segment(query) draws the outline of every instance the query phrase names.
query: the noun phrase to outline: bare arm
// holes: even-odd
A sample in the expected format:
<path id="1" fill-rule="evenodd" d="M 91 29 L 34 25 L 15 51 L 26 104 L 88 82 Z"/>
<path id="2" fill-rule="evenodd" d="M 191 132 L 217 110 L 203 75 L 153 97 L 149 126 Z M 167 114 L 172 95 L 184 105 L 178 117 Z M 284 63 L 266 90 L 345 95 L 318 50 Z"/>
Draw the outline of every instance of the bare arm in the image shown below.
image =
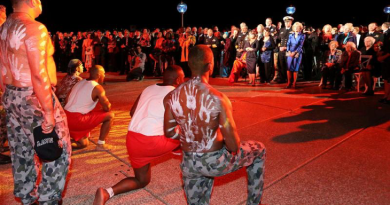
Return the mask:
<path id="1" fill-rule="evenodd" d="M 167 96 L 169 96 L 169 93 L 164 99 L 164 106 L 165 110 L 164 115 L 164 133 L 165 137 L 173 139 L 178 139 L 179 137 L 179 130 L 177 127 L 178 124 L 177 123 L 171 111 L 171 108 L 168 102 L 168 100 Z"/>
<path id="2" fill-rule="evenodd" d="M 49 77 L 51 84 L 52 87 L 56 86 L 57 84 L 56 65 L 53 57 L 54 53 L 54 48 L 51 40 L 49 36 L 47 38 L 47 69 Z"/>
<path id="3" fill-rule="evenodd" d="M 28 61 L 31 72 L 31 78 L 34 92 L 42 108 L 44 116 L 44 120 L 42 123 L 42 129 L 44 133 L 49 133 L 53 130 L 55 122 L 54 120 L 52 94 L 50 78 L 47 67 L 47 48 L 46 44 L 51 42 L 47 42 L 47 38 L 40 37 L 47 35 L 47 29 L 43 25 L 39 25 L 35 24 L 30 26 L 27 33 L 25 43 Z"/>
<path id="4" fill-rule="evenodd" d="M 237 152 L 239 148 L 240 144 L 240 139 L 237 130 L 235 122 L 233 118 L 232 110 L 232 106 L 230 101 L 224 94 L 223 97 L 221 101 L 221 110 L 219 118 L 220 129 L 224 139 L 227 150 L 231 151 L 232 152 Z"/>
<path id="5" fill-rule="evenodd" d="M 97 85 L 94 89 L 92 93 L 93 97 L 91 98 L 94 99 L 94 102 L 97 98 L 102 107 L 105 112 L 109 112 L 111 109 L 111 104 L 108 99 L 105 93 L 105 92 L 104 88 L 100 85 Z"/>
<path id="6" fill-rule="evenodd" d="M 137 108 L 138 103 L 141 95 L 143 94 L 141 93 L 137 98 L 130 111 L 130 116 L 132 117 L 134 114 Z"/>

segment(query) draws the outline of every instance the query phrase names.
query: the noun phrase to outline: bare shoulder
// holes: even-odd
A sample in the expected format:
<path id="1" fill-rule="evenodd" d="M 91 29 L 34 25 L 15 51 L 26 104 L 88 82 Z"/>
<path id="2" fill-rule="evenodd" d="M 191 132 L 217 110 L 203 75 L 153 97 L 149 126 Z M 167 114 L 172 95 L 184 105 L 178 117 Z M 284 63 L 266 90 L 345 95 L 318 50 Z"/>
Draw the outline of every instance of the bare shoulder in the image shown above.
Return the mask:
<path id="1" fill-rule="evenodd" d="M 94 92 L 95 90 L 97 94 L 100 95 L 105 92 L 105 91 L 103 87 L 103 86 L 100 85 L 100 84 L 96 86 L 95 85 Z"/>
<path id="2" fill-rule="evenodd" d="M 214 88 L 210 86 L 208 86 L 209 88 L 209 94 L 213 95 L 211 96 L 217 101 L 215 102 L 221 105 L 221 106 L 223 105 L 227 106 L 225 105 L 229 105 L 231 104 L 229 99 L 226 95 Z"/>
<path id="3" fill-rule="evenodd" d="M 45 25 L 37 21 L 26 21 L 24 25 L 26 26 L 26 31 L 27 35 L 33 36 L 31 35 L 37 36 L 41 36 L 43 32 L 44 33 L 47 33 L 48 31 Z"/>

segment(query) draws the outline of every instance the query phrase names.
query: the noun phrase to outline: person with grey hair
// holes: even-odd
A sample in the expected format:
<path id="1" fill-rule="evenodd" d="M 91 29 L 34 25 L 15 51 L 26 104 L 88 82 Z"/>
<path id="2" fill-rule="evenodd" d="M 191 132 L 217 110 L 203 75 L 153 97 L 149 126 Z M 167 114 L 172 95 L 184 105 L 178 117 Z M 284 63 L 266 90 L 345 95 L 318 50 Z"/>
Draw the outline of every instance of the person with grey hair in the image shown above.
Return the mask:
<path id="1" fill-rule="evenodd" d="M 376 76 L 380 76 L 380 69 L 378 64 L 377 57 L 375 50 L 373 49 L 373 45 L 374 45 L 376 41 L 374 37 L 369 36 L 364 39 L 364 45 L 365 46 L 360 49 L 361 55 L 367 55 L 371 56 L 371 59 L 369 63 L 366 67 L 366 68 L 361 70 L 363 74 L 363 79 L 365 84 L 365 88 L 364 95 L 372 95 L 374 94 L 373 85 L 373 77 Z"/>

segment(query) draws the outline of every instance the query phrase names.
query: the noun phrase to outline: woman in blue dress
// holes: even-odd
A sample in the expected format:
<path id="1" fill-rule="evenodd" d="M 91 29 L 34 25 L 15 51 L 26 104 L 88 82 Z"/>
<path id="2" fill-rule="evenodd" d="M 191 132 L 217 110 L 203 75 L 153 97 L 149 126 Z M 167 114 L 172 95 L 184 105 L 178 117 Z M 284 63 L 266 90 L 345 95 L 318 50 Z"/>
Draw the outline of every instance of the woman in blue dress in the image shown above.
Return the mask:
<path id="1" fill-rule="evenodd" d="M 260 62 L 259 60 L 260 73 L 261 81 L 263 81 L 267 83 L 270 83 L 272 79 L 273 69 L 273 51 L 276 47 L 275 42 L 271 35 L 270 30 L 269 28 L 265 28 L 263 33 L 263 37 L 261 39 L 259 43 L 261 49 L 260 52 Z"/>
<path id="2" fill-rule="evenodd" d="M 305 40 L 305 36 L 302 32 L 303 28 L 303 25 L 299 22 L 295 22 L 292 28 L 292 29 L 294 33 L 290 35 L 287 44 L 287 52 L 286 54 L 287 58 L 288 72 L 287 70 L 288 81 L 286 89 L 287 88 L 296 87 L 296 82 L 298 73 L 301 63 L 302 60 L 303 46 Z M 293 75 L 293 79 L 294 77 L 293 83 L 291 83 L 291 79 Z"/>

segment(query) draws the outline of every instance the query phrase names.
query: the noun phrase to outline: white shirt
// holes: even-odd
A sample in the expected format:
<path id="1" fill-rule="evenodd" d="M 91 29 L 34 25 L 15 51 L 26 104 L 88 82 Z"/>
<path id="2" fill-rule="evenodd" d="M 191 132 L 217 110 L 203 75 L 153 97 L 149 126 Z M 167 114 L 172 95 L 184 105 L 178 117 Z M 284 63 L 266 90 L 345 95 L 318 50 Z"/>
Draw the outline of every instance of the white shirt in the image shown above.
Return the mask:
<path id="1" fill-rule="evenodd" d="M 98 85 L 100 85 L 95 81 L 89 81 L 85 79 L 84 79 L 74 85 L 69 96 L 68 101 L 64 108 L 66 110 L 70 112 L 75 112 L 79 113 L 86 114 L 93 110 L 98 102 L 99 101 L 93 101 L 92 96 L 92 92 L 94 88 Z"/>
<path id="2" fill-rule="evenodd" d="M 170 92 L 176 88 L 172 86 L 167 86 L 151 85 L 144 90 L 141 95 L 139 99 L 137 107 L 128 127 L 128 130 L 134 132 L 139 133 L 146 136 L 159 136 L 164 135 L 164 110 L 163 100 L 166 95 Z"/>

